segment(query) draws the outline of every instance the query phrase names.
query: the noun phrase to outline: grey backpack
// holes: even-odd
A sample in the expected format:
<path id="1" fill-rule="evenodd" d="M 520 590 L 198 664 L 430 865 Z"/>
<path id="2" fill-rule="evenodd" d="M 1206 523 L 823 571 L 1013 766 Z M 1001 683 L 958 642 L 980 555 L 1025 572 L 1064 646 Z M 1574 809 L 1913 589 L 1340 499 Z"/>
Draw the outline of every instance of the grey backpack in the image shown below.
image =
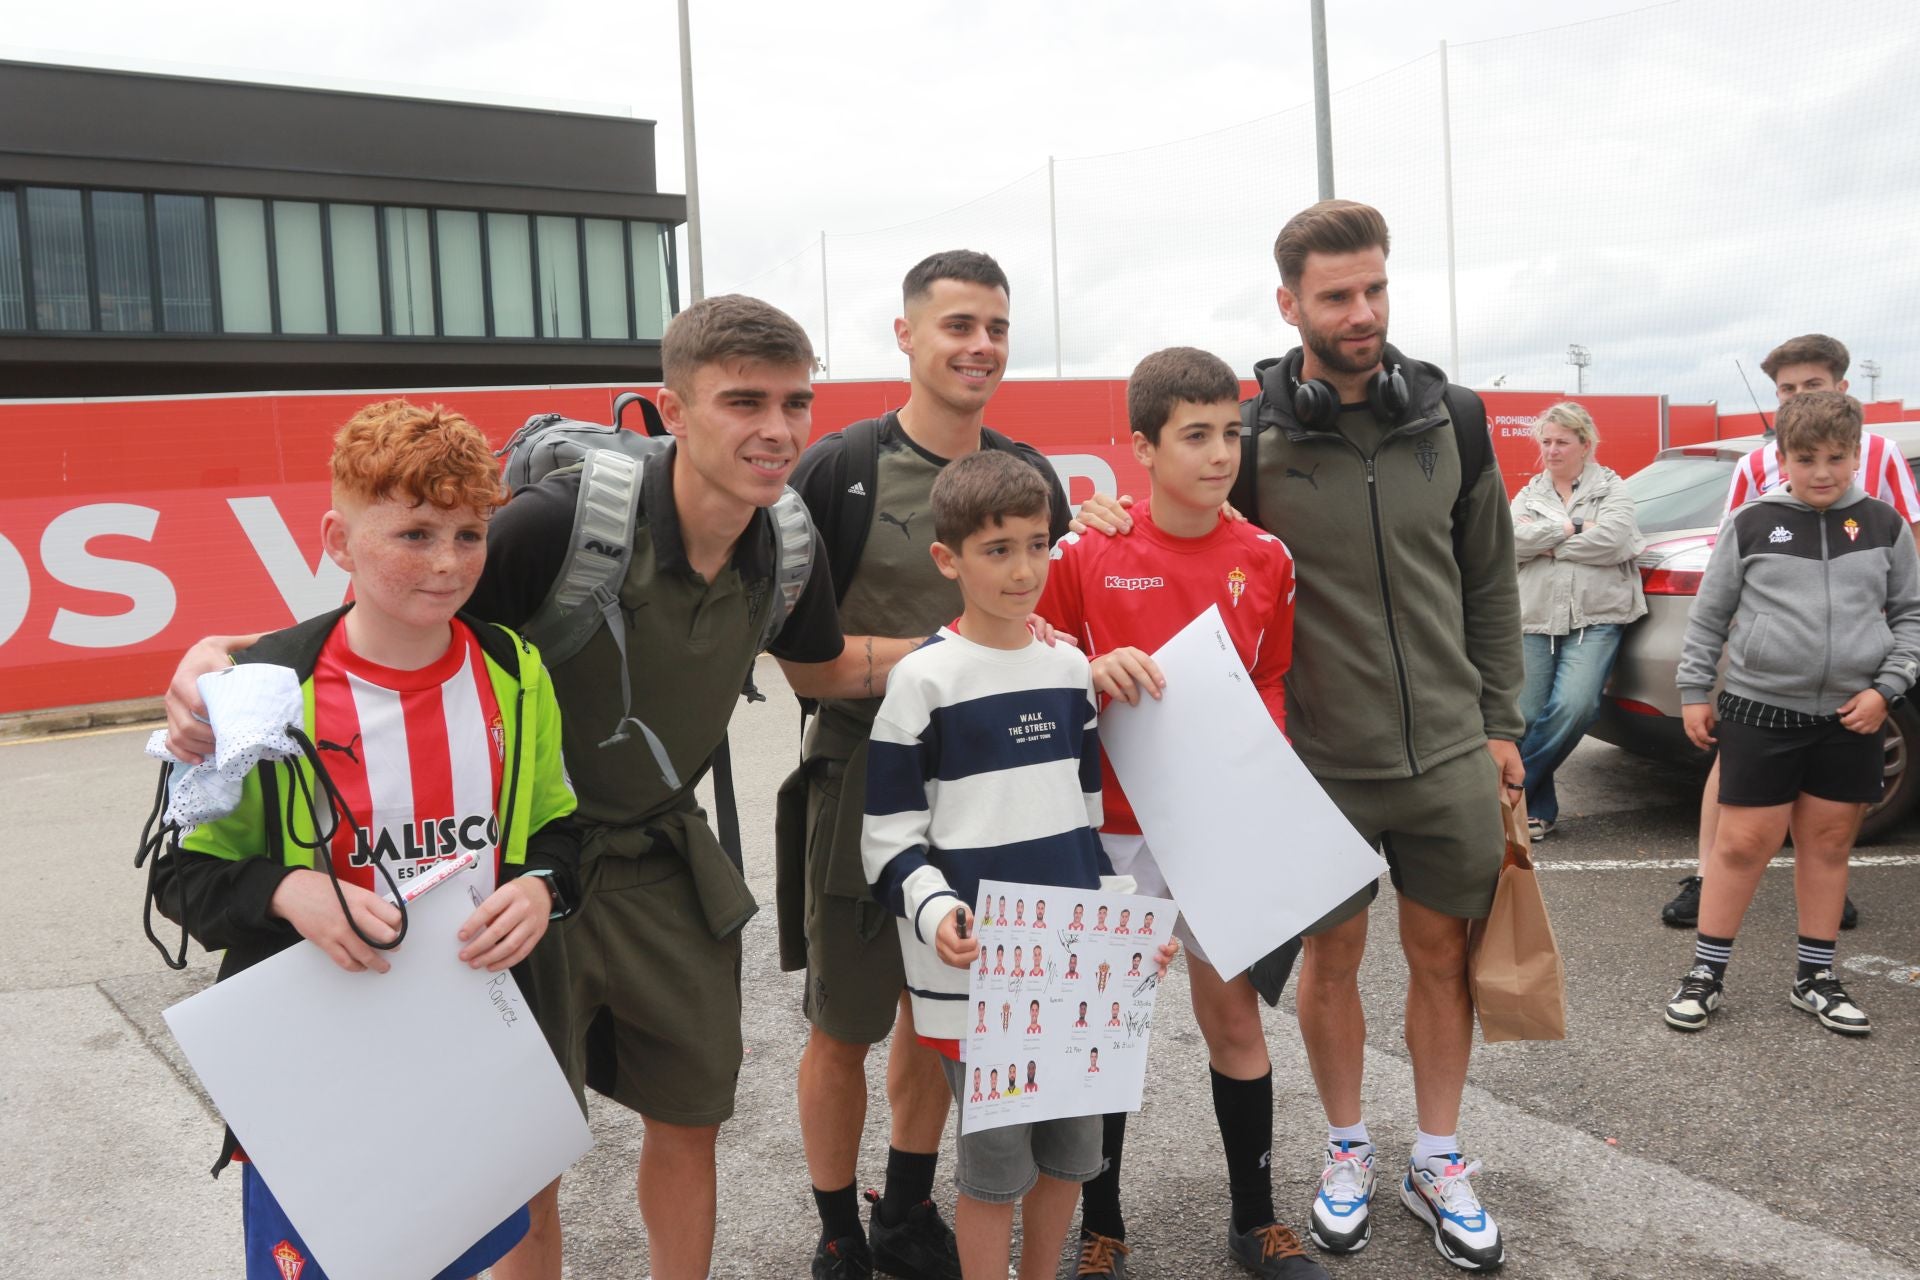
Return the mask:
<path id="1" fill-rule="evenodd" d="M 509 493 L 558 471 L 578 466 L 581 481 L 565 558 L 549 594 L 521 630 L 552 668 L 575 656 L 603 625 L 609 630 L 620 652 L 621 716 L 602 747 L 627 740 L 629 725 L 640 730 L 670 788 L 683 785 L 656 734 L 632 714 L 625 628 L 618 597 L 633 552 L 633 534 L 647 463 L 664 458 L 674 445 L 653 402 L 630 391 L 614 400 L 612 425 L 581 422 L 554 413 L 532 416 L 496 454 L 504 459 L 503 482 Z M 802 499 L 789 487 L 769 510 L 776 588 L 757 645 L 761 651 L 771 644 L 796 606 L 810 578 L 815 536 Z M 641 407 L 646 433 L 625 430 L 619 425 L 624 409 L 635 402 Z M 751 701 L 762 699 L 749 676 L 743 692 Z M 723 768 L 725 744 L 715 760 L 716 772 Z"/>

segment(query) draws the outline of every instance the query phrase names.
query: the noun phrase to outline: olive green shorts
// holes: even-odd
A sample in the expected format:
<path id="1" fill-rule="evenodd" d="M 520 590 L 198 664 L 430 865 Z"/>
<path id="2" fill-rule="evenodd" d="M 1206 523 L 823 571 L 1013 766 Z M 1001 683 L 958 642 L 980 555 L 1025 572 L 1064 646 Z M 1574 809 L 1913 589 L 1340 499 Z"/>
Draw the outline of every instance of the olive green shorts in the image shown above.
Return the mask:
<path id="1" fill-rule="evenodd" d="M 866 750 L 864 742 L 849 760 L 815 759 L 808 768 L 805 927 L 807 967 L 803 1010 L 811 1023 L 830 1037 L 847 1043 L 871 1045 L 884 1039 L 892 1029 L 905 982 L 899 933 L 890 913 L 869 893 L 859 851 L 864 805 Z"/>
<path id="2" fill-rule="evenodd" d="M 577 1098 L 583 1102 L 587 1084 L 647 1118 L 687 1126 L 714 1125 L 731 1118 L 742 1057 L 741 1018 L 742 951 L 739 932 L 717 941 L 708 927 L 684 859 L 664 844 L 638 856 L 609 854 L 588 857 L 582 867 L 583 903 L 575 916 L 550 930 L 530 964 L 532 1004 Z"/>
<path id="3" fill-rule="evenodd" d="M 1464 919 L 1483 919 L 1489 912 L 1506 851 L 1499 805 L 1500 774 L 1489 752 L 1478 748 L 1411 778 L 1355 780 L 1319 779 L 1320 784 L 1355 829 L 1387 859 L 1393 886 L 1404 897 L 1447 916 Z M 1378 894 L 1377 880 L 1338 905 L 1304 931 L 1309 936 L 1330 930 L 1364 910 Z"/>

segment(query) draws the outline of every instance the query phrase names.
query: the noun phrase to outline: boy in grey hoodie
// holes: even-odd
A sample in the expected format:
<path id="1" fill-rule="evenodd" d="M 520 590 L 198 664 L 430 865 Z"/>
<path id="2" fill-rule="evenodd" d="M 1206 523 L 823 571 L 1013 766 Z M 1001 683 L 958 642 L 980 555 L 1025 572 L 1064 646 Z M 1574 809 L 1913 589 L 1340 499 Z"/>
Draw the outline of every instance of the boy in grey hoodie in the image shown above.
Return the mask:
<path id="1" fill-rule="evenodd" d="M 1678 675 L 1688 736 L 1701 748 L 1719 745 L 1721 821 L 1705 866 L 1694 963 L 1666 1008 L 1665 1021 L 1679 1030 L 1699 1030 L 1719 1005 L 1734 937 L 1762 873 L 1794 826 L 1799 965 L 1789 1000 L 1835 1033 L 1864 1035 L 1871 1022 L 1833 976 L 1835 941 L 1846 890 L 1848 856 L 1865 808 L 1881 797 L 1883 764 L 1880 730 L 1890 708 L 1903 701 L 1920 671 L 1920 562 L 1911 532 L 1894 509 L 1868 499 L 1854 480 L 1863 425 L 1860 404 L 1842 392 L 1807 392 L 1782 405 L 1776 433 L 1788 485 L 1738 509 L 1723 525 L 1690 617 Z M 1728 653 L 1725 684 L 1716 706 L 1711 693 L 1723 645 Z"/>

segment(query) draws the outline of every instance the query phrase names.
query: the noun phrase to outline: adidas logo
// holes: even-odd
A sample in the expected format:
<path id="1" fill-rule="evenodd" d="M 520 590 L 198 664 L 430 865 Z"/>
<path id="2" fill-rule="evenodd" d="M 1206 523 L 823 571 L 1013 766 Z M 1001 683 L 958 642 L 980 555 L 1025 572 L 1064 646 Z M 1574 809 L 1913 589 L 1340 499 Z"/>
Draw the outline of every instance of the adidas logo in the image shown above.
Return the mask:
<path id="1" fill-rule="evenodd" d="M 846 492 L 856 496 L 865 496 L 866 492 L 862 481 L 856 480 L 853 484 L 849 486 Z"/>

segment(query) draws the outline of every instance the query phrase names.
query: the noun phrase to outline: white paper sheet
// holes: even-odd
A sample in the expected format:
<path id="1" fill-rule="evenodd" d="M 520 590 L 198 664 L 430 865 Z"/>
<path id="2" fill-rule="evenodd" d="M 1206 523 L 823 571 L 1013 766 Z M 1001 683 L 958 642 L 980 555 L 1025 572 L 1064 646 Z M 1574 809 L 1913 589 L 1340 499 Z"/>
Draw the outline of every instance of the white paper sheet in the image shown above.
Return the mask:
<path id="1" fill-rule="evenodd" d="M 983 880 L 974 918 L 983 958 L 973 969 L 969 1005 L 963 1124 L 965 1132 L 1073 1116 L 1140 1110 L 1153 1011 L 1159 990 L 1154 955 L 1171 930 L 1174 907 L 1167 899 Z M 1150 935 L 1138 932 L 1149 912 L 1156 914 Z"/>
<path id="2" fill-rule="evenodd" d="M 301 943 L 165 1011 L 166 1021 L 213 1100 L 321 1265 L 334 1280 L 416 1280 L 436 1274 L 585 1153 L 592 1139 L 575 1099 L 511 975 L 470 969 L 458 959 L 457 930 L 476 904 L 476 875 L 468 870 L 410 904 L 410 929 L 386 974 L 343 972 L 313 943 Z"/>
<path id="3" fill-rule="evenodd" d="M 1167 682 L 1161 700 L 1143 697 L 1138 707 L 1116 702 L 1101 712 L 1099 735 L 1153 854 L 1202 948 L 1224 978 L 1238 974 L 1388 869 L 1384 861 L 1355 831 L 1306 769 L 1273 722 L 1238 656 L 1216 605 L 1210 607 L 1153 654 Z"/>

